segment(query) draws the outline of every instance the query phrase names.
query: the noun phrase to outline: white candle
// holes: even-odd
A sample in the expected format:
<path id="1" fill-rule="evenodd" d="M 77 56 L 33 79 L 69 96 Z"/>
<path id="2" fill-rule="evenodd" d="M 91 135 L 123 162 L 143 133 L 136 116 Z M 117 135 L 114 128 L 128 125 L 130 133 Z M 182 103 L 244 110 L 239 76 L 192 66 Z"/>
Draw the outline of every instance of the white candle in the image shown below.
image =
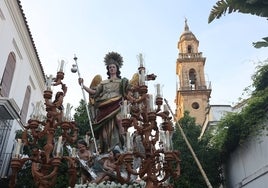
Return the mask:
<path id="1" fill-rule="evenodd" d="M 64 64 L 65 63 L 64 60 L 61 60 L 59 72 L 63 72 Z"/>
<path id="2" fill-rule="evenodd" d="M 159 140 L 160 143 L 159 144 L 160 149 L 164 149 L 166 143 L 165 138 L 165 131 L 161 130 L 159 132 L 159 137 L 160 135 Z"/>
<path id="3" fill-rule="evenodd" d="M 134 92 L 134 98 L 137 99 L 139 98 L 139 93 L 138 92 Z"/>
<path id="4" fill-rule="evenodd" d="M 145 85 L 145 71 L 143 70 L 141 70 L 140 77 L 140 85 Z"/>
<path id="5" fill-rule="evenodd" d="M 89 143 L 89 138 L 87 134 L 85 136 L 85 141 L 88 145 Z"/>
<path id="6" fill-rule="evenodd" d="M 139 57 L 140 67 L 143 67 L 144 66 L 143 62 L 143 58 L 141 53 L 140 52 Z"/>
<path id="7" fill-rule="evenodd" d="M 62 136 L 60 136 L 58 140 L 56 151 L 56 156 L 58 157 L 60 153 L 61 149 L 62 140 Z"/>
<path id="8" fill-rule="evenodd" d="M 67 103 L 66 108 L 67 110 L 65 111 L 69 112 L 69 111 L 71 107 L 70 103 Z M 68 115 L 69 115 L 70 114 L 68 114 Z"/>
<path id="9" fill-rule="evenodd" d="M 160 138 L 159 136 L 159 141 L 165 143 L 165 131 L 161 130 L 159 132 Z"/>
<path id="10" fill-rule="evenodd" d="M 21 147 L 22 141 L 21 139 L 18 139 L 16 147 L 15 157 L 18 157 L 19 156 Z"/>
<path id="11" fill-rule="evenodd" d="M 67 103 L 66 108 L 65 114 L 63 115 L 64 119 L 62 120 L 67 121 L 69 121 L 67 122 L 71 121 L 72 117 L 71 116 L 71 110 L 72 108 L 70 103 Z"/>
<path id="12" fill-rule="evenodd" d="M 166 150 L 169 151 L 170 149 L 170 135 L 169 131 L 166 131 Z"/>
<path id="13" fill-rule="evenodd" d="M 154 111 L 153 104 L 153 95 L 151 94 L 149 94 L 148 97 L 149 108 L 149 112 L 150 112 Z"/>
<path id="14" fill-rule="evenodd" d="M 156 84 L 156 89 L 157 91 L 156 96 L 159 97 L 161 96 L 160 89 L 160 84 L 158 84 L 160 83 Z"/>
<path id="15" fill-rule="evenodd" d="M 128 111 L 127 107 L 128 109 L 127 100 L 124 100 L 123 109 L 124 109 L 123 114 L 125 119 L 127 116 Z"/>
<path id="16" fill-rule="evenodd" d="M 130 138 L 131 140 L 130 132 L 127 132 L 127 142 L 126 147 L 127 145 L 127 151 L 131 151 L 131 143 Z"/>
<path id="17" fill-rule="evenodd" d="M 47 90 L 51 91 L 52 81 L 52 75 L 51 75 L 47 78 L 46 82 L 47 80 Z"/>
<path id="18" fill-rule="evenodd" d="M 168 107 L 165 103 L 164 105 L 163 108 L 164 106 L 164 111 L 168 111 Z"/>
<path id="19" fill-rule="evenodd" d="M 76 148 L 73 147 L 72 150 L 72 157 L 76 157 Z"/>

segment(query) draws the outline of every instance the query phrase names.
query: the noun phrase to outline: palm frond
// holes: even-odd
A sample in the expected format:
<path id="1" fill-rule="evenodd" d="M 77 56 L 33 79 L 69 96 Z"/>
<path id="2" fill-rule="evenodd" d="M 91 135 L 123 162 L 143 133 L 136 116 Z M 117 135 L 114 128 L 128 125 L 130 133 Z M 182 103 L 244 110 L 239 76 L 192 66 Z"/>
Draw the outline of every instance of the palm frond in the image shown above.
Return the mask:
<path id="1" fill-rule="evenodd" d="M 217 18 L 218 19 L 227 13 L 229 14 L 236 11 L 241 13 L 250 14 L 262 17 L 264 17 L 268 18 L 268 4 L 267 0 L 220 0 L 213 7 L 211 11 L 208 19 L 208 23 L 210 23 L 215 19 Z"/>
<path id="2" fill-rule="evenodd" d="M 263 41 L 253 42 L 253 46 L 256 48 L 268 47 L 268 37 L 261 38 L 265 41 Z"/>
<path id="3" fill-rule="evenodd" d="M 211 11 L 209 16 L 208 23 L 211 23 L 214 19 L 218 18 L 217 19 L 221 17 L 223 14 L 224 16 L 226 12 L 229 7 L 229 4 L 223 0 L 221 1 L 219 1 L 215 4 L 217 5 L 214 5 Z"/>

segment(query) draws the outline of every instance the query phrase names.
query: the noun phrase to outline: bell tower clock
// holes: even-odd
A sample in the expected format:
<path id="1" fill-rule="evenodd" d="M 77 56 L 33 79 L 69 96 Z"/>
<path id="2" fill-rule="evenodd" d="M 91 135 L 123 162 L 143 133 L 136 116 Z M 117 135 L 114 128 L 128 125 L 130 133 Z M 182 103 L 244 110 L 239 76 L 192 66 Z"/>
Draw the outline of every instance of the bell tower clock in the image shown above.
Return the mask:
<path id="1" fill-rule="evenodd" d="M 184 32 L 182 33 L 178 42 L 179 57 L 177 58 L 176 67 L 176 72 L 179 82 L 177 87 L 176 98 L 176 117 L 178 120 L 183 117 L 184 111 L 189 111 L 191 116 L 196 118 L 196 124 L 202 126 L 204 122 L 207 109 L 209 102 L 211 91 L 210 83 L 206 83 L 204 69 L 206 58 L 202 57 L 202 52 L 198 51 L 199 42 L 196 38 L 194 34 L 190 31 L 186 19 L 185 24 Z"/>

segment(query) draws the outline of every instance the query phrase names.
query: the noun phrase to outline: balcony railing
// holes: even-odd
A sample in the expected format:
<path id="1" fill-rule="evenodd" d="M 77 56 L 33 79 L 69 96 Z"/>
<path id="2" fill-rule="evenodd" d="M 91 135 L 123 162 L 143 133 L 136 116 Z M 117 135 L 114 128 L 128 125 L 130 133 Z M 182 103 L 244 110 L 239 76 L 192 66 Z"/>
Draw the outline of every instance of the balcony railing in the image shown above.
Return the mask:
<path id="1" fill-rule="evenodd" d="M 189 85 L 184 87 L 180 87 L 179 91 L 180 90 L 211 90 L 211 82 L 210 81 L 205 83 L 208 83 L 205 85 L 201 85 L 196 87 L 193 85 L 189 84 Z"/>
<path id="2" fill-rule="evenodd" d="M 182 59 L 189 58 L 202 58 L 202 52 L 198 52 L 200 53 L 179 53 L 179 58 L 184 58 Z"/>

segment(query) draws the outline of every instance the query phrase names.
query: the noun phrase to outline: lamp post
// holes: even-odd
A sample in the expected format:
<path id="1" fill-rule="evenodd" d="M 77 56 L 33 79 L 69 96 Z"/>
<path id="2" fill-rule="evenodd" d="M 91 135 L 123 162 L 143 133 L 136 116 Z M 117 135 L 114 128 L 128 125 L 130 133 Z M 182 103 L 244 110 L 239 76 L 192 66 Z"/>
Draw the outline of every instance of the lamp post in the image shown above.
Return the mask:
<path id="1" fill-rule="evenodd" d="M 26 126 L 24 126 L 24 130 L 22 136 L 18 141 L 11 163 L 12 173 L 9 186 L 10 188 L 14 188 L 16 184 L 17 175 L 20 170 L 27 161 L 31 161 L 31 170 L 34 181 L 37 187 L 42 188 L 47 188 L 54 187 L 57 178 L 59 167 L 65 160 L 68 164 L 69 182 L 69 186 L 72 188 L 75 186 L 76 178 L 76 166 L 75 157 L 68 154 L 64 149 L 68 144 L 72 144 L 76 142 L 78 131 L 75 122 L 70 119 L 70 111 L 71 109 L 70 104 L 67 104 L 66 110 L 63 106 L 63 100 L 67 91 L 67 87 L 62 81 L 64 78 L 64 73 L 63 71 L 65 62 L 61 60 L 60 68 L 57 73 L 56 78 L 49 77 L 47 80 L 47 87 L 43 94 L 46 116 L 42 114 L 42 106 L 41 101 L 37 103 Z M 26 156 L 22 154 L 21 145 L 25 147 L 29 147 L 31 153 Z M 52 102 L 53 92 L 50 86 L 61 87 L 59 91 L 55 94 L 55 98 Z"/>

